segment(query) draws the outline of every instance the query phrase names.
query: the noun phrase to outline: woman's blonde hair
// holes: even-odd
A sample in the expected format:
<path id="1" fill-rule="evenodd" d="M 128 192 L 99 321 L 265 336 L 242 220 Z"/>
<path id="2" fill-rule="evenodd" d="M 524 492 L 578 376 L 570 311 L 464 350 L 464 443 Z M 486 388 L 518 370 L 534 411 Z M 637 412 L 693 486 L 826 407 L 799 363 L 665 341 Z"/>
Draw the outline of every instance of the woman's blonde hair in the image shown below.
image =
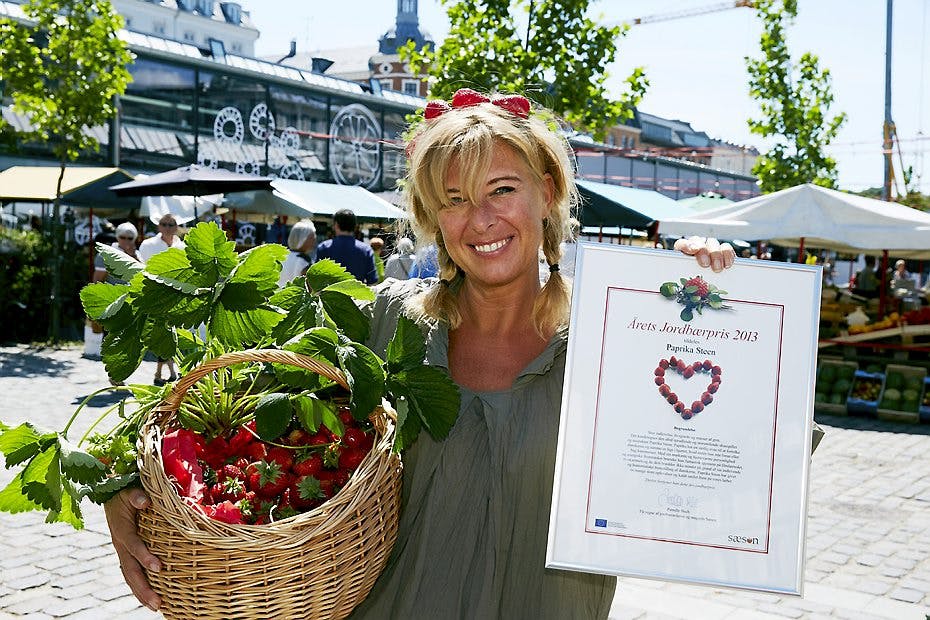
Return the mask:
<path id="1" fill-rule="evenodd" d="M 463 180 L 462 197 L 471 202 L 479 195 L 492 157 L 492 150 L 499 145 L 507 146 L 522 159 L 539 183 L 543 183 L 546 174 L 551 175 L 553 191 L 549 214 L 543 221 L 543 253 L 549 266 L 557 266 L 562 256 L 561 243 L 573 237 L 576 223 L 572 215 L 578 204 L 578 193 L 574 183 L 573 153 L 565 138 L 537 117 L 522 118 L 489 102 L 472 106 L 452 109 L 436 118 L 419 123 L 408 142 L 409 167 L 404 190 L 410 217 L 408 222 L 421 246 L 434 243 L 437 247 L 440 283 L 410 300 L 408 308 L 414 315 L 447 321 L 452 329 L 462 322 L 456 302 L 456 294 L 465 275 L 448 254 L 444 245 L 438 218 L 439 209 L 450 204 L 445 185 L 446 175 L 451 165 L 456 165 Z M 556 268 L 550 275 L 534 304 L 533 321 L 537 332 L 544 336 L 568 322 L 569 286 Z"/>

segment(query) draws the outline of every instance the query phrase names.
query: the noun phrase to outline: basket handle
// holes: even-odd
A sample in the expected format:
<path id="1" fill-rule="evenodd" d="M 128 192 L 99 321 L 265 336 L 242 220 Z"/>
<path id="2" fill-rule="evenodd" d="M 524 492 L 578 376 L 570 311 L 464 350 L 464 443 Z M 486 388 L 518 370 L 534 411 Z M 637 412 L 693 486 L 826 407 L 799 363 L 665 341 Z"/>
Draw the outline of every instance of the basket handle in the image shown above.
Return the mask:
<path id="1" fill-rule="evenodd" d="M 273 349 L 253 349 L 223 354 L 204 363 L 189 372 L 176 382 L 169 395 L 164 399 L 163 404 L 172 410 L 177 410 L 190 387 L 202 378 L 215 370 L 236 364 L 248 362 L 266 362 L 286 364 L 296 366 L 316 373 L 334 381 L 347 390 L 351 389 L 343 372 L 330 364 L 305 355 L 283 350 Z"/>

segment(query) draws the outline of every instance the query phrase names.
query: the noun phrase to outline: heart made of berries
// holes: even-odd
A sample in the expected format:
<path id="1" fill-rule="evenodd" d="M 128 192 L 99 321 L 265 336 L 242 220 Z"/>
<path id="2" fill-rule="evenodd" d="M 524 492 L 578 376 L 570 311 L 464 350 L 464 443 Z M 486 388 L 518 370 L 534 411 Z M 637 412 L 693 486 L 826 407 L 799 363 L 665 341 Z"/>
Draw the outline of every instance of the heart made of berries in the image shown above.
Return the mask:
<path id="1" fill-rule="evenodd" d="M 719 388 L 722 381 L 722 370 L 720 366 L 716 365 L 709 359 L 688 363 L 673 356 L 668 359 L 661 359 L 655 371 L 655 383 L 658 387 L 659 394 L 664 398 L 683 419 L 688 420 L 708 407 L 713 401 L 713 396 Z M 691 378 L 698 374 L 706 374 L 710 376 L 710 382 L 700 398 L 687 407 L 671 389 L 665 380 L 666 372 L 677 372 L 686 380 Z"/>

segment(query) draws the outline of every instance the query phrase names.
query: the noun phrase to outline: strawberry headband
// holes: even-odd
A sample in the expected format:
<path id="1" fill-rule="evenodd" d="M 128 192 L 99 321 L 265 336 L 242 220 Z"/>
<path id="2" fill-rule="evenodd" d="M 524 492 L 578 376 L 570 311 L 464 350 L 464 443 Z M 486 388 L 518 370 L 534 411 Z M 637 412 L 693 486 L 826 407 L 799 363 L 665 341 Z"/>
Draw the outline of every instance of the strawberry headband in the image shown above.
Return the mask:
<path id="1" fill-rule="evenodd" d="M 499 95 L 492 98 L 469 88 L 464 88 L 455 92 L 450 103 L 443 100 L 433 100 L 428 102 L 424 110 L 424 119 L 430 120 L 440 116 L 449 110 L 474 106 L 484 103 L 490 103 L 524 119 L 528 118 L 530 110 L 530 103 L 527 98 L 517 95 Z"/>

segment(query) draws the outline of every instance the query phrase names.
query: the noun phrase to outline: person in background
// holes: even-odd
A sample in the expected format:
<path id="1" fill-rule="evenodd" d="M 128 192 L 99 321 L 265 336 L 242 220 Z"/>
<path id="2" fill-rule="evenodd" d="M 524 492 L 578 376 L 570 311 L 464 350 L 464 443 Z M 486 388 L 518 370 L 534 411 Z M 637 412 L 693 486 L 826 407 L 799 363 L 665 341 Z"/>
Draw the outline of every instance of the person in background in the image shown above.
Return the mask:
<path id="1" fill-rule="evenodd" d="M 855 275 L 853 293 L 862 297 L 869 298 L 874 298 L 879 296 L 880 282 L 875 270 L 875 256 L 865 256 L 865 266 Z"/>
<path id="2" fill-rule="evenodd" d="M 411 161 L 406 185 L 411 222 L 418 239 L 434 240 L 440 278 L 385 282 L 365 311 L 372 317 L 369 345 L 378 355 L 384 353 L 402 313 L 417 321 L 427 334 L 428 363 L 445 370 L 462 391 L 459 415 L 448 436 L 440 442 L 424 435 L 404 454 L 403 495 L 396 545 L 369 596 L 352 613 L 352 620 L 426 618 L 526 619 L 607 619 L 617 583 L 614 576 L 548 569 L 545 560 L 567 344 L 570 297 L 567 282 L 560 274 L 561 242 L 573 236 L 571 212 L 579 204 L 569 143 L 542 119 L 529 115 L 530 101 L 510 95 L 501 106 L 482 96 L 484 102 L 452 107 L 448 103 L 431 101 L 427 111 L 443 105 L 446 113 L 423 118 L 407 148 Z M 158 570 L 161 561 L 148 551 L 136 531 L 136 513 L 151 503 L 142 489 L 134 488 L 123 491 L 106 505 L 107 520 L 124 577 L 138 599 L 154 610 L 161 604 L 142 569 Z M 712 239 L 682 240 L 675 247 L 718 272 L 733 264 L 733 249 Z M 538 277 L 537 256 L 542 248 L 551 274 L 544 286 Z"/>
<path id="3" fill-rule="evenodd" d="M 129 222 L 123 222 L 115 230 L 116 241 L 110 245 L 119 250 L 137 262 L 141 262 L 135 243 L 138 234 L 135 226 Z M 105 281 L 114 284 L 124 284 L 128 283 L 109 274 L 108 275 L 102 254 L 98 252 L 95 258 L 95 267 L 93 277 L 93 282 L 101 282 Z"/>
<path id="4" fill-rule="evenodd" d="M 384 242 L 382 238 L 378 237 L 374 237 L 369 240 L 369 244 L 372 249 L 376 270 L 379 282 L 383 281 L 385 277 L 385 265 L 381 254 L 384 247 Z"/>
<path id="5" fill-rule="evenodd" d="M 435 244 L 431 244 L 423 248 L 416 253 L 415 260 L 408 275 L 409 279 L 420 278 L 428 278 L 437 277 L 439 273 L 438 255 L 438 251 Z"/>
<path id="6" fill-rule="evenodd" d="M 158 234 L 142 241 L 138 250 L 138 255 L 142 263 L 146 264 L 156 255 L 170 248 L 176 248 L 182 250 L 186 247 L 184 243 L 177 235 L 178 224 L 174 215 L 167 213 L 160 218 L 158 225 Z M 166 381 L 163 377 L 164 367 L 168 368 L 169 376 L 167 382 L 174 382 L 177 378 L 177 373 L 172 359 L 157 358 L 156 370 L 153 383 L 157 386 L 165 385 Z"/>
<path id="7" fill-rule="evenodd" d="M 317 260 L 331 259 L 343 266 L 346 270 L 359 280 L 367 284 L 377 284 L 378 278 L 372 248 L 355 238 L 355 232 L 357 221 L 354 212 L 348 209 L 343 209 L 334 214 L 334 237 L 319 244 L 317 251 Z"/>
<path id="8" fill-rule="evenodd" d="M 314 255 L 316 250 L 317 238 L 315 225 L 310 219 L 298 221 L 291 229 L 288 238 L 289 253 L 282 265 L 278 284 L 279 288 L 283 288 L 293 279 L 304 274 L 309 266 L 314 262 Z"/>
<path id="9" fill-rule="evenodd" d="M 414 246 L 413 242 L 408 238 L 405 237 L 398 240 L 393 254 L 388 257 L 385 266 L 385 278 L 393 278 L 399 280 L 404 280 L 408 278 L 411 269 L 415 261 Z"/>
<path id="10" fill-rule="evenodd" d="M 143 264 L 147 263 L 152 257 L 161 252 L 173 247 L 183 250 L 186 246 L 177 234 L 178 225 L 175 216 L 169 213 L 162 216 L 158 223 L 158 234 L 143 241 L 139 247 L 138 252 L 140 258 Z"/>

